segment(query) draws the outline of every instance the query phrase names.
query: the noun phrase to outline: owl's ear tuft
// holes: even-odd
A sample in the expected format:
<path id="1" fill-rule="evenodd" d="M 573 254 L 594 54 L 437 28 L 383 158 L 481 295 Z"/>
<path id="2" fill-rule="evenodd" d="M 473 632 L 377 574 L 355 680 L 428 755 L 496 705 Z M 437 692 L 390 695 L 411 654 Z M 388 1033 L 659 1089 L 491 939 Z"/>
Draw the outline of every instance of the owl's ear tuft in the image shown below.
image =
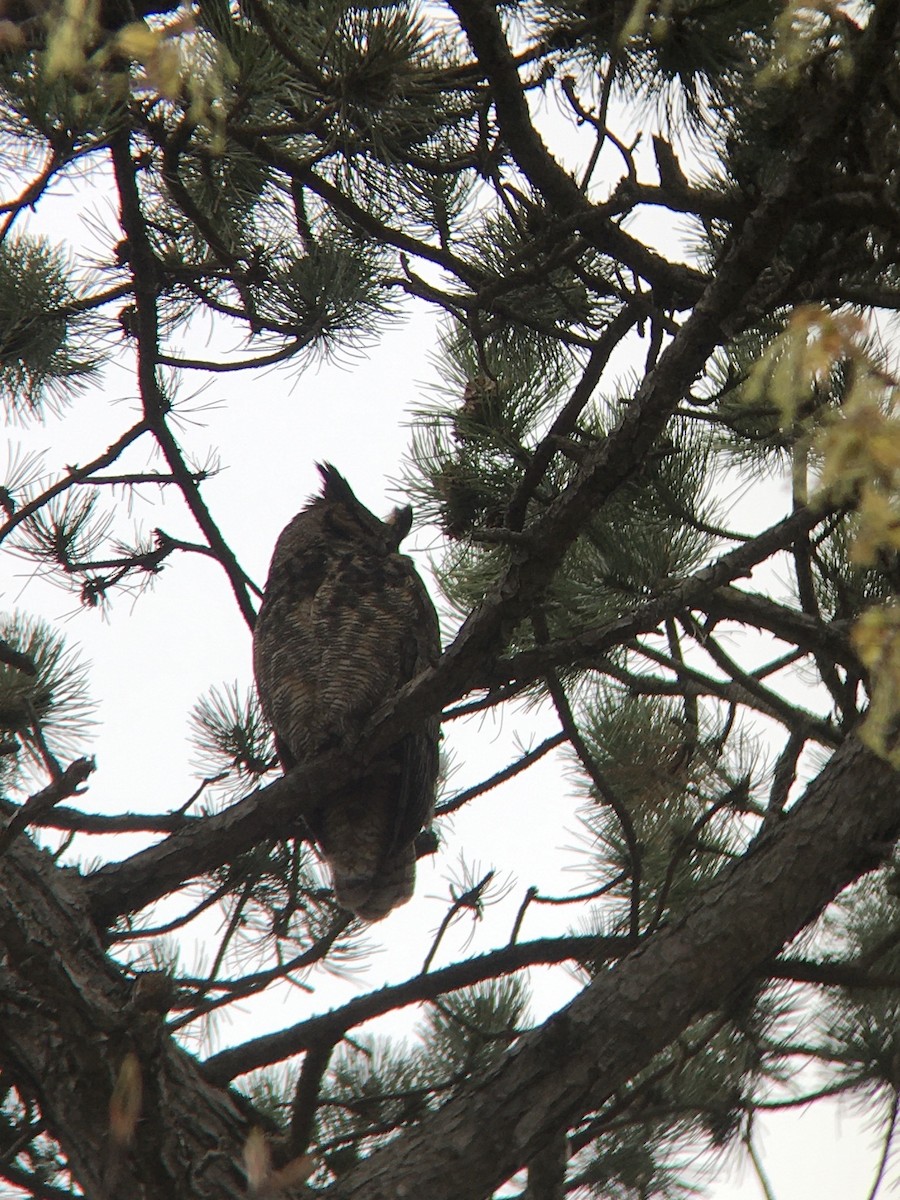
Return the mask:
<path id="1" fill-rule="evenodd" d="M 413 517 L 413 511 L 411 505 L 395 508 L 388 517 L 385 523 L 391 531 L 391 541 L 396 549 L 411 530 Z"/>
<path id="2" fill-rule="evenodd" d="M 342 504 L 353 511 L 356 517 L 373 536 L 380 529 L 387 529 L 387 544 L 395 550 L 411 530 L 413 513 L 409 505 L 396 508 L 383 523 L 358 500 L 347 481 L 331 463 L 316 464 L 323 480 L 322 499 L 335 503 Z"/>
<path id="3" fill-rule="evenodd" d="M 322 496 L 327 499 L 345 502 L 355 506 L 360 504 L 346 480 L 331 463 L 316 464 L 323 481 Z"/>

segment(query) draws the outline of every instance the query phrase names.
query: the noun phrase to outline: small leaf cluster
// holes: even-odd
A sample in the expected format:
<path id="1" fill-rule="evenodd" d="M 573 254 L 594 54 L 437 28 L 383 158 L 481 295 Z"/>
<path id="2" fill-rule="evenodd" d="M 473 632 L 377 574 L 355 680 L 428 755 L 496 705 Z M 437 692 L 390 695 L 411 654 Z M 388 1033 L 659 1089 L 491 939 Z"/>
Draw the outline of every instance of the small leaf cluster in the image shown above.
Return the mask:
<path id="1" fill-rule="evenodd" d="M 0 768 L 7 784 L 20 779 L 21 772 L 46 766 L 57 771 L 56 757 L 74 757 L 83 743 L 93 708 L 87 689 L 87 666 L 46 623 L 13 613 L 0 619 L 0 644 L 15 652 L 16 662 L 0 660 Z"/>

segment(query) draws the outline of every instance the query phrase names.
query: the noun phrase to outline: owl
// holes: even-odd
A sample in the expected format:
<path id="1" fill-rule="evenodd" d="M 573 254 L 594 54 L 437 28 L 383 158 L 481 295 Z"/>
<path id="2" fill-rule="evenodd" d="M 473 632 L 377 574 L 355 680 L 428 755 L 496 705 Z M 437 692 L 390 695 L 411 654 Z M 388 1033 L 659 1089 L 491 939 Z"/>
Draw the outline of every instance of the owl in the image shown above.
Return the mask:
<path id="1" fill-rule="evenodd" d="M 437 615 L 423 583 L 409 558 L 397 552 L 412 523 L 412 509 L 398 507 L 384 522 L 364 507 L 333 465 L 319 465 L 323 491 L 289 522 L 277 540 L 254 633 L 253 662 L 260 703 L 274 730 L 278 755 L 285 771 L 331 748 L 347 745 L 379 706 L 414 676 L 437 661 L 440 649 Z M 379 920 L 412 896 L 415 876 L 415 838 L 431 818 L 438 766 L 438 719 L 429 716 L 368 766 L 363 777 L 325 797 L 306 819 L 330 870 L 337 902 L 366 921 Z"/>

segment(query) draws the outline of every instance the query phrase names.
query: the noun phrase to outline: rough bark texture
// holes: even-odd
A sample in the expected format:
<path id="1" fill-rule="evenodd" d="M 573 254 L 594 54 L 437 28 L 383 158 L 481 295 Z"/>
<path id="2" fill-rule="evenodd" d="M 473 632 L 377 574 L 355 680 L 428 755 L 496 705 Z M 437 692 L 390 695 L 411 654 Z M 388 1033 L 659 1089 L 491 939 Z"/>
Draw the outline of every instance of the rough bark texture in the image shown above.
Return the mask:
<path id="1" fill-rule="evenodd" d="M 131 1200 L 223 1200 L 247 1194 L 240 1156 L 248 1130 L 227 1092 L 204 1084 L 194 1060 L 166 1034 L 160 1015 L 142 1004 L 140 992 L 107 955 L 87 916 L 86 893 L 78 873 L 55 866 L 51 857 L 23 837 L 9 847 L 0 864 L 0 1032 L 0 1062 L 26 1097 L 38 1100 L 50 1132 L 61 1142 L 77 1181 L 91 1200 L 119 1197 Z M 131 1148 L 116 1148 L 110 1141 L 110 1098 L 123 1061 L 131 1053 L 140 1063 L 142 1106 Z"/>

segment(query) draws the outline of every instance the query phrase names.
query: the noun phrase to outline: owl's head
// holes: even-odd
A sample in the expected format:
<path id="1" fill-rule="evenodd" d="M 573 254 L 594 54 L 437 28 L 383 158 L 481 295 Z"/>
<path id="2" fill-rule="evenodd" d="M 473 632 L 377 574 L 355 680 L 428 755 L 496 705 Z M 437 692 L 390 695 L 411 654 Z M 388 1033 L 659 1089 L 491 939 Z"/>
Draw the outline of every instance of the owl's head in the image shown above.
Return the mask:
<path id="1" fill-rule="evenodd" d="M 394 509 L 384 521 L 380 520 L 358 500 L 346 480 L 331 463 L 316 464 L 323 481 L 322 499 L 340 506 L 349 520 L 360 528 L 360 532 L 384 540 L 388 552 L 395 552 L 411 529 L 413 514 L 412 508 L 408 505 Z"/>

